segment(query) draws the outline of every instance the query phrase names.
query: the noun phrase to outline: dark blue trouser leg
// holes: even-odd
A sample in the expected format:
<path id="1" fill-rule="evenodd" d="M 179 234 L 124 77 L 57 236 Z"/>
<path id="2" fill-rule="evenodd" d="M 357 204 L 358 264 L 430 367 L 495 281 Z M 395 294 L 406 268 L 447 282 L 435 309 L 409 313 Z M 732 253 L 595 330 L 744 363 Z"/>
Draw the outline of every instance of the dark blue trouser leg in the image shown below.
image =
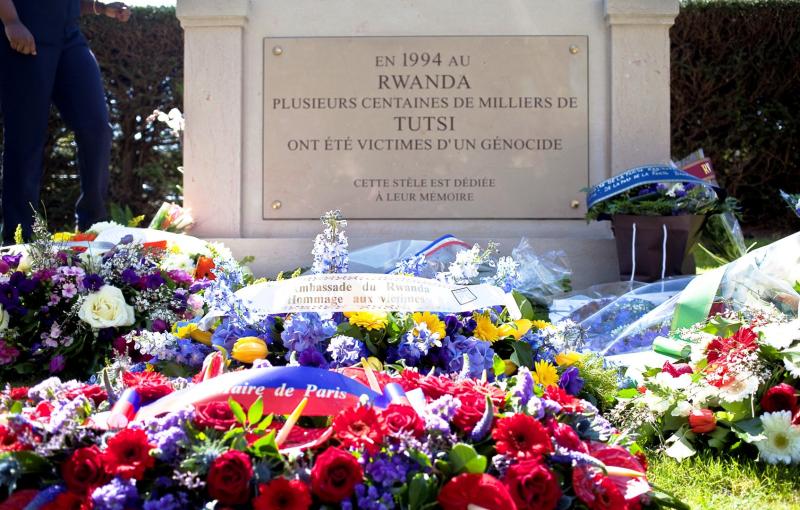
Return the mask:
<path id="1" fill-rule="evenodd" d="M 3 240 L 6 245 L 12 242 L 17 225 L 22 225 L 23 234 L 26 239 L 30 237 L 34 206 L 38 209 L 42 173 L 43 153 L 48 134 L 47 129 L 52 91 L 61 48 L 39 44 L 36 56 L 23 55 L 11 49 L 3 36 L 0 45 L 0 107 L 3 113 L 4 131 L 3 175 L 2 182 Z"/>
<path id="2" fill-rule="evenodd" d="M 81 193 L 76 206 L 76 213 L 79 229 L 86 230 L 93 224 L 107 219 L 106 203 L 112 135 L 103 85 L 98 65 L 82 36 L 78 36 L 72 44 L 67 44 L 61 54 L 55 78 L 53 100 L 68 127 L 74 131 L 78 149 L 78 157 L 80 173 Z"/>

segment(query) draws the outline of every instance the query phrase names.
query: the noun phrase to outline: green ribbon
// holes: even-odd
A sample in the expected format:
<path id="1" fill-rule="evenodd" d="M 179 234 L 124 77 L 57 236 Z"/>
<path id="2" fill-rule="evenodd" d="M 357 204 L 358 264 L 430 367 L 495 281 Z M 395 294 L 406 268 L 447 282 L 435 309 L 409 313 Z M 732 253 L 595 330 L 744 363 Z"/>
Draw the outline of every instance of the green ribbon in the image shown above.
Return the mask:
<path id="1" fill-rule="evenodd" d="M 707 319 L 709 314 L 727 266 L 722 266 L 698 276 L 691 281 L 680 295 L 676 306 L 671 325 L 672 332 L 692 326 Z"/>
<path id="2" fill-rule="evenodd" d="M 676 359 L 688 357 L 691 351 L 690 345 L 685 341 L 673 338 L 661 337 L 657 337 L 653 343 L 653 350 L 657 353 L 665 355 Z"/>

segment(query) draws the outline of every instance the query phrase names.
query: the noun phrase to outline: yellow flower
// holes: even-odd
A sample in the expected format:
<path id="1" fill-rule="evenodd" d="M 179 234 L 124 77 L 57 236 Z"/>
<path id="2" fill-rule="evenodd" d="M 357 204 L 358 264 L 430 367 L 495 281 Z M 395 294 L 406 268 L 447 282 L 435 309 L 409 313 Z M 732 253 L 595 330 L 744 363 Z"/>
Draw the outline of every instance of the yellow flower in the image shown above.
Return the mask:
<path id="1" fill-rule="evenodd" d="M 59 232 L 54 234 L 53 234 L 52 238 L 54 242 L 67 242 L 71 241 L 74 237 L 75 233 L 65 232 Z"/>
<path id="2" fill-rule="evenodd" d="M 519 319 L 512 323 L 500 325 L 498 328 L 501 338 L 505 338 L 511 336 L 516 340 L 518 340 L 530 330 L 532 326 L 532 321 L 525 319 Z"/>
<path id="3" fill-rule="evenodd" d="M 475 314 L 473 317 L 477 324 L 473 333 L 474 337 L 486 341 L 493 342 L 499 339 L 501 332 L 492 322 L 488 314 Z"/>
<path id="4" fill-rule="evenodd" d="M 428 330 L 431 334 L 438 334 L 438 339 L 443 339 L 445 336 L 445 324 L 435 315 L 428 312 L 421 313 L 417 312 L 412 315 L 412 318 L 416 325 L 425 324 Z M 419 336 L 415 326 L 413 333 L 415 336 Z"/>
<path id="5" fill-rule="evenodd" d="M 212 333 L 208 331 L 205 331 L 199 328 L 196 322 L 188 321 L 181 321 L 172 325 L 172 333 L 179 338 L 185 339 L 190 338 L 198 342 L 210 346 Z"/>
<path id="6" fill-rule="evenodd" d="M 584 356 L 578 352 L 572 351 L 567 351 L 558 354 L 555 356 L 555 360 L 558 366 L 570 366 L 582 360 Z"/>
<path id="7" fill-rule="evenodd" d="M 558 383 L 559 379 L 555 366 L 548 362 L 543 360 L 535 363 L 534 368 L 533 377 L 535 382 L 546 387 L 555 385 Z"/>
<path id="8" fill-rule="evenodd" d="M 379 330 L 385 328 L 389 320 L 387 312 L 377 311 L 361 311 L 359 312 L 345 312 L 344 315 L 348 318 L 350 323 L 355 326 L 362 327 L 368 330 Z"/>
<path id="9" fill-rule="evenodd" d="M 260 337 L 240 337 L 235 343 L 232 350 L 231 357 L 243 363 L 251 364 L 256 360 L 265 358 L 269 352 L 266 344 Z"/>
<path id="10" fill-rule="evenodd" d="M 538 330 L 544 329 L 552 327 L 552 324 L 546 321 L 542 320 L 533 320 L 535 321 L 531 321 L 531 326 L 536 328 Z"/>
<path id="11" fill-rule="evenodd" d="M 510 377 L 511 376 L 516 372 L 518 367 L 513 361 L 509 360 L 503 360 L 504 366 L 504 371 L 505 375 Z"/>

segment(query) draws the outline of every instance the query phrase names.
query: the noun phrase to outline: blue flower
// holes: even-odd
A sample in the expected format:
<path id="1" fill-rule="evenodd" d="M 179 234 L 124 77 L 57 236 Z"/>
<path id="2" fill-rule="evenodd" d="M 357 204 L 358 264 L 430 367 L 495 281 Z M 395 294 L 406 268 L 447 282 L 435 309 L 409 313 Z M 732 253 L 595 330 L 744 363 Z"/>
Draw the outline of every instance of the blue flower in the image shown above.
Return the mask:
<path id="1" fill-rule="evenodd" d="M 584 385 L 584 381 L 580 376 L 578 367 L 570 366 L 562 374 L 559 381 L 559 386 L 571 395 L 576 396 L 582 389 Z"/>
<path id="2" fill-rule="evenodd" d="M 285 321 L 284 326 L 284 331 L 280 334 L 285 348 L 289 351 L 295 351 L 299 353 L 314 347 L 333 336 L 336 332 L 336 324 L 330 319 L 322 320 L 316 312 L 294 314 Z"/>
<path id="3" fill-rule="evenodd" d="M 459 335 L 452 338 L 446 338 L 443 346 L 444 356 L 447 360 L 446 364 L 443 368 L 444 373 L 458 373 L 463 370 L 464 360 L 464 354 L 466 354 L 469 362 L 469 376 L 475 378 L 480 377 L 485 369 L 488 374 L 493 374 L 493 369 L 494 352 L 489 342 L 482 341 L 473 337 L 466 337 Z"/>
<path id="4" fill-rule="evenodd" d="M 100 275 L 96 274 L 87 274 L 83 279 L 82 284 L 85 289 L 91 292 L 95 292 L 99 290 L 105 283 L 103 279 Z"/>
<path id="5" fill-rule="evenodd" d="M 229 354 L 232 350 L 233 346 L 237 339 L 249 336 L 253 336 L 260 337 L 261 334 L 256 330 L 242 327 L 233 323 L 229 318 L 225 318 L 222 322 L 216 329 L 212 335 L 211 341 L 213 345 L 218 345 L 224 347 Z"/>
<path id="6" fill-rule="evenodd" d="M 92 499 L 95 510 L 125 510 L 130 507 L 135 507 L 138 501 L 138 494 L 134 480 L 125 480 L 115 477 L 111 482 L 103 486 L 99 487 L 92 492 Z"/>
<path id="7" fill-rule="evenodd" d="M 326 369 L 329 365 L 324 355 L 315 348 L 310 348 L 300 353 L 297 357 L 297 361 L 301 366 L 321 368 Z"/>
<path id="8" fill-rule="evenodd" d="M 367 351 L 363 342 L 354 338 L 342 335 L 337 335 L 332 338 L 328 344 L 327 351 L 332 361 L 330 366 L 337 368 L 355 365 L 360 362 L 361 358 L 367 356 Z"/>

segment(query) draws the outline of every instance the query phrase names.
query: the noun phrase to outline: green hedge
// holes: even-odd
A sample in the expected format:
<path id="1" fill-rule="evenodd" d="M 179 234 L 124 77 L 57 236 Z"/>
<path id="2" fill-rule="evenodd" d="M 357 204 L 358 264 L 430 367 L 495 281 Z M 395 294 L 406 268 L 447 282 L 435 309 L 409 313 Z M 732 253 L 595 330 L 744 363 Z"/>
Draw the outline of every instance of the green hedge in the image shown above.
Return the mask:
<path id="1" fill-rule="evenodd" d="M 723 185 L 743 202 L 745 226 L 758 229 L 791 230 L 793 218 L 777 197 L 778 188 L 800 193 L 800 1 L 771 0 L 758 2 L 742 1 L 691 2 L 684 4 L 672 32 L 672 112 L 673 154 L 678 157 L 701 147 L 712 157 Z M 145 118 L 155 108 L 182 107 L 182 32 L 171 8 L 138 8 L 126 26 L 104 18 L 84 17 L 84 30 L 102 67 L 115 129 L 111 200 L 141 213 L 152 213 L 162 200 L 178 197 L 180 155 L 178 142 L 165 128 L 146 125 Z M 52 227 L 65 228 L 72 224 L 73 205 L 78 195 L 77 171 L 74 161 L 74 144 L 55 114 L 50 125 L 54 134 L 47 148 L 46 179 L 43 195 Z"/>
<path id="2" fill-rule="evenodd" d="M 757 1 L 692 2 L 684 5 L 671 31 L 672 49 L 671 83 L 672 105 L 672 147 L 674 155 L 681 156 L 701 146 L 712 159 L 722 185 L 742 202 L 745 225 L 751 229 L 770 230 L 797 230 L 797 222 L 778 195 L 779 187 L 791 192 L 800 192 L 800 1 Z"/>

